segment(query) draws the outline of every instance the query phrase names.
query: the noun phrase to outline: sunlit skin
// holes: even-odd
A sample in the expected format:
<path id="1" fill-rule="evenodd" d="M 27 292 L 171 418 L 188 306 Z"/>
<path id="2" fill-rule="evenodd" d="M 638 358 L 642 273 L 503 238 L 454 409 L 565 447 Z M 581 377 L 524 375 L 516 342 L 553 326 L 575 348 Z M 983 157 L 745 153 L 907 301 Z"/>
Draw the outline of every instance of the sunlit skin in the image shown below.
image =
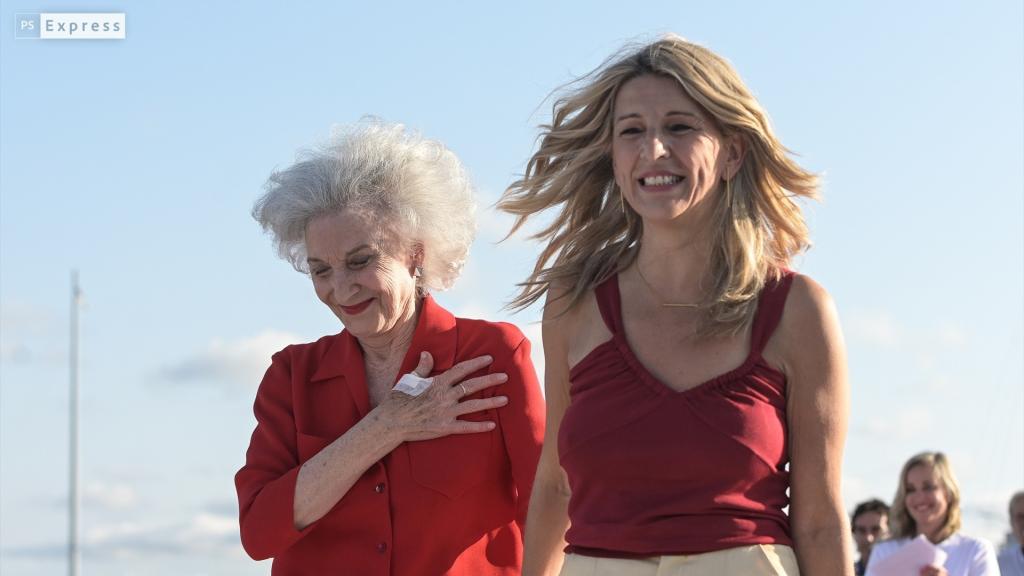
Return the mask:
<path id="1" fill-rule="evenodd" d="M 863 512 L 852 521 L 852 530 L 857 549 L 863 563 L 867 563 L 872 547 L 876 542 L 886 538 L 889 533 L 888 516 L 875 512 Z"/>
<path id="2" fill-rule="evenodd" d="M 386 234 L 364 216 L 350 212 L 342 212 L 314 218 L 306 227 L 307 264 L 317 297 L 342 321 L 348 331 L 358 339 L 365 349 L 379 346 L 385 348 L 408 342 L 415 327 L 417 304 L 415 277 L 416 253 L 412 246 L 405 250 L 388 245 Z"/>
<path id="3" fill-rule="evenodd" d="M 682 220 L 692 223 L 708 222 L 712 203 L 707 201 L 724 178 L 731 178 L 739 166 L 743 151 L 738 143 L 724 136 L 711 119 L 684 91 L 676 80 L 660 76 L 644 75 L 633 79 L 624 84 L 616 97 L 613 115 L 612 159 L 615 179 L 627 202 L 645 220 L 645 226 Z"/>
<path id="4" fill-rule="evenodd" d="M 695 302 L 703 299 L 705 290 L 703 272 L 711 251 L 711 223 L 715 194 L 722 194 L 723 180 L 733 178 L 742 164 L 743 148 L 739 140 L 724 135 L 710 116 L 687 94 L 676 80 L 656 75 L 643 75 L 625 82 L 616 96 L 612 114 L 612 162 L 615 181 L 629 207 L 638 214 L 643 223 L 643 238 L 637 258 L 637 267 L 650 272 L 645 279 L 663 289 L 659 292 L 666 301 Z M 670 259 L 676 263 L 675 267 L 661 267 L 654 264 Z M 718 366 L 709 366 L 713 372 Z"/>

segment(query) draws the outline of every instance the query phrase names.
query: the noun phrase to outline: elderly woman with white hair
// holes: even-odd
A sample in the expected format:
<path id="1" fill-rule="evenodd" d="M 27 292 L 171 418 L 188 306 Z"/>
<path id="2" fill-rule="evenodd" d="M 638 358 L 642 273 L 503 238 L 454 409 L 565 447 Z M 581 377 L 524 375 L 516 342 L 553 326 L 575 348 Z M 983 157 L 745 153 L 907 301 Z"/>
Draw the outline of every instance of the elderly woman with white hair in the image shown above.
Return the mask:
<path id="1" fill-rule="evenodd" d="M 253 208 L 253 216 L 273 236 L 280 255 L 310 277 L 317 296 L 341 320 L 345 330 L 312 343 L 292 345 L 276 353 L 258 391 L 254 409 L 257 422 L 243 467 L 236 476 L 243 547 L 255 559 L 274 558 L 272 574 L 433 575 L 513 575 L 521 572 L 525 515 L 543 437 L 544 403 L 531 361 L 529 341 L 513 325 L 456 318 L 430 297 L 430 291 L 449 288 L 459 274 L 475 232 L 473 189 L 457 157 L 442 145 L 410 133 L 402 127 L 369 120 L 338 136 L 331 144 L 270 177 L 266 193 Z"/>

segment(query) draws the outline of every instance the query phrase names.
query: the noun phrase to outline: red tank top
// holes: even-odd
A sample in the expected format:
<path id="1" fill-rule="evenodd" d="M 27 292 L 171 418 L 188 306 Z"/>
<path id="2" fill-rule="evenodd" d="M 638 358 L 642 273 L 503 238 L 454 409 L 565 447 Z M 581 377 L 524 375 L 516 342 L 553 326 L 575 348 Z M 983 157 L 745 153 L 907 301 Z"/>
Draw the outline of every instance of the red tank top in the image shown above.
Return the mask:
<path id="1" fill-rule="evenodd" d="M 617 275 L 603 282 L 595 290 L 600 312 L 613 337 L 595 348 L 570 370 L 570 404 L 564 415 L 558 435 L 559 456 L 571 488 L 566 552 L 595 556 L 630 557 L 701 553 L 754 544 L 792 544 L 787 514 L 788 465 L 785 376 L 762 360 L 761 351 L 779 322 L 793 274 L 787 271 L 779 282 L 770 282 L 761 293 L 752 327 L 750 353 L 741 366 L 690 389 L 678 393 L 652 376 L 633 354 L 624 336 Z"/>

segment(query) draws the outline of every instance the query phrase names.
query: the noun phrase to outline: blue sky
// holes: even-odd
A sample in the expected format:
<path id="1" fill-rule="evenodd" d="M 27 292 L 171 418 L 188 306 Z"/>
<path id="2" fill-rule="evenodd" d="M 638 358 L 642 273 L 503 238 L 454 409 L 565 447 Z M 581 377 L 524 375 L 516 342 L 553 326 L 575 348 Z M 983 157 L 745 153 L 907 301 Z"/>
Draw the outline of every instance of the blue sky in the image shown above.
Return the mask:
<path id="1" fill-rule="evenodd" d="M 0 573 L 32 575 L 63 571 L 65 543 L 68 277 L 78 267 L 86 300 L 82 318 L 81 446 L 83 569 L 96 574 L 267 574 L 270 564 L 249 561 L 238 546 L 232 474 L 241 464 L 254 421 L 250 408 L 258 381 L 274 349 L 341 330 L 336 320 L 316 299 L 307 280 L 278 259 L 248 212 L 271 170 L 289 165 L 298 149 L 324 141 L 332 127 L 371 114 L 406 124 L 450 146 L 466 164 L 479 188 L 481 228 L 463 279 L 438 299 L 458 314 L 515 321 L 540 345 L 537 308 L 511 317 L 501 310 L 538 251 L 522 238 L 496 244 L 510 222 L 489 207 L 525 166 L 540 124 L 549 118 L 551 90 L 594 67 L 625 42 L 671 31 L 708 46 L 730 59 L 769 112 L 782 141 L 824 178 L 823 203 L 806 206 L 815 246 L 794 265 L 826 285 L 838 303 L 850 356 L 852 410 L 844 473 L 847 504 L 869 496 L 892 497 L 899 466 L 911 454 L 930 448 L 949 452 L 963 487 L 966 532 L 1002 541 L 1006 498 L 1024 485 L 1024 63 L 1024 15 L 1020 2 L 656 2 L 375 3 L 24 2 L 0 2 L 0 514 Z M 126 12 L 128 39 L 121 41 L 16 41 L 13 14 L 21 12 Z"/>

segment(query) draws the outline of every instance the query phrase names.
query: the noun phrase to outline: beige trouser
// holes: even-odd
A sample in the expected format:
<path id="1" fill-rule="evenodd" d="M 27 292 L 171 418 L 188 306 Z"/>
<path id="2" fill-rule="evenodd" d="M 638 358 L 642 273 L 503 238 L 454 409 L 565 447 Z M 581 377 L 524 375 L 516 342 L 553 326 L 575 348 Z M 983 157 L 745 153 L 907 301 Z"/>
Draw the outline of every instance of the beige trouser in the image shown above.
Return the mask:
<path id="1" fill-rule="evenodd" d="M 795 554 L 790 547 L 782 545 L 753 545 L 707 553 L 691 555 L 675 555 L 636 559 L 601 558 L 572 554 L 567 554 L 560 576 L 729 576 L 733 575 L 750 576 L 799 576 Z"/>

